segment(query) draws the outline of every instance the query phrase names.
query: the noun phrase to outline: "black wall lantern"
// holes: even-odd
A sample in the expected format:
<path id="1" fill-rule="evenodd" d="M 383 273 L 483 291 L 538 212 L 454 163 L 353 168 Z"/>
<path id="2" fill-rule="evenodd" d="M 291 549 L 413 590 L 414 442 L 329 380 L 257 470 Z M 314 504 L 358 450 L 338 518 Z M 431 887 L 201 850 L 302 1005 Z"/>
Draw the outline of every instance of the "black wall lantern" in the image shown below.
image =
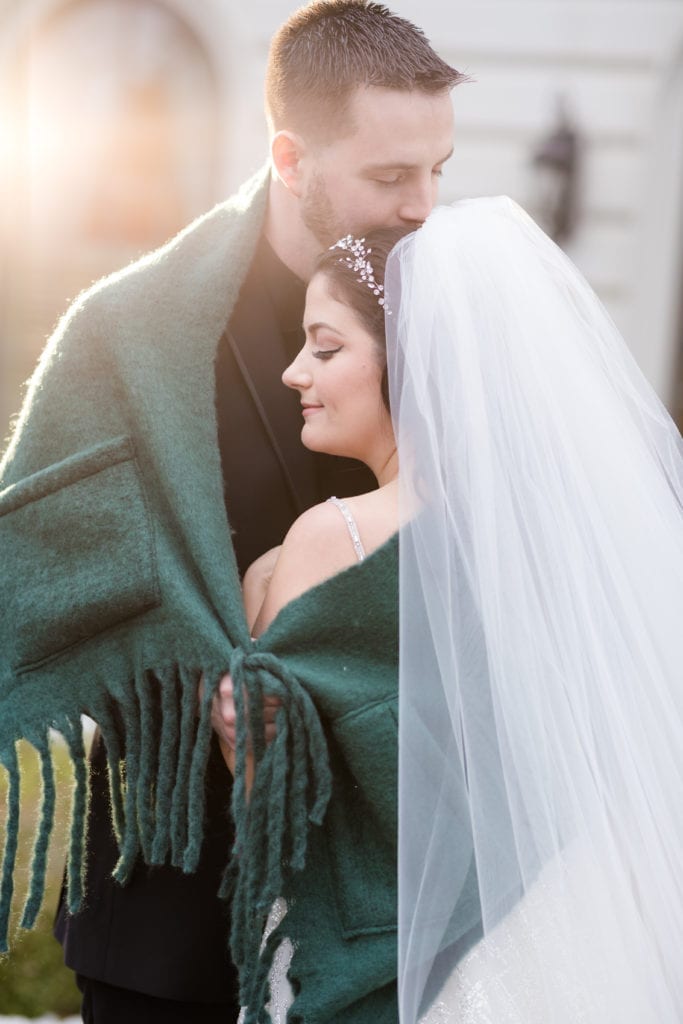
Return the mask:
<path id="1" fill-rule="evenodd" d="M 536 172 L 535 184 L 538 194 L 534 203 L 546 230 L 557 243 L 561 245 L 567 242 L 575 230 L 578 217 L 578 178 L 580 149 L 579 136 L 568 114 L 566 102 L 562 97 L 558 98 L 554 126 L 535 148 L 532 159 Z"/>

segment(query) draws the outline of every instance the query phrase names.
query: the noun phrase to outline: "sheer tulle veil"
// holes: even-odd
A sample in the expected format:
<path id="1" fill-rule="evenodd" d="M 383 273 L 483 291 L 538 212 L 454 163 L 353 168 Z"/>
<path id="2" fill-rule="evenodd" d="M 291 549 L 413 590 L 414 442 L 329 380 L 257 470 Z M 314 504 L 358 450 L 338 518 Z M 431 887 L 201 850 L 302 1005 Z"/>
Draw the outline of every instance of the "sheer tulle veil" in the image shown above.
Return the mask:
<path id="1" fill-rule="evenodd" d="M 385 282 L 390 395 L 401 461 L 399 799 L 399 995 L 401 1024 L 429 1021 L 463 1024 L 578 1024 L 678 1024 L 683 1018 L 683 453 L 679 432 L 635 365 L 611 320 L 572 263 L 513 201 L 501 198 L 465 201 L 435 210 L 421 229 L 400 242 L 389 258 Z"/>

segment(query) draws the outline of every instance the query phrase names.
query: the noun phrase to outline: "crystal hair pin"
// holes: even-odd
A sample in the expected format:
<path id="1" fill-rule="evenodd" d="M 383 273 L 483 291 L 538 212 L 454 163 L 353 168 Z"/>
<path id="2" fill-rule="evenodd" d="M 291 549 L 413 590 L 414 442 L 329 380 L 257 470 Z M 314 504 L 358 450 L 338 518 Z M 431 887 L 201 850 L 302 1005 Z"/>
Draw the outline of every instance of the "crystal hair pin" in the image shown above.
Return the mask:
<path id="1" fill-rule="evenodd" d="M 339 239 L 329 250 L 340 249 L 349 254 L 340 258 L 339 262 L 343 263 L 354 273 L 358 275 L 356 279 L 360 283 L 365 283 L 373 292 L 378 299 L 378 304 L 383 307 L 387 316 L 392 314 L 385 302 L 383 285 L 375 280 L 373 267 L 369 259 L 372 249 L 364 247 L 365 238 L 356 239 L 351 234 Z"/>

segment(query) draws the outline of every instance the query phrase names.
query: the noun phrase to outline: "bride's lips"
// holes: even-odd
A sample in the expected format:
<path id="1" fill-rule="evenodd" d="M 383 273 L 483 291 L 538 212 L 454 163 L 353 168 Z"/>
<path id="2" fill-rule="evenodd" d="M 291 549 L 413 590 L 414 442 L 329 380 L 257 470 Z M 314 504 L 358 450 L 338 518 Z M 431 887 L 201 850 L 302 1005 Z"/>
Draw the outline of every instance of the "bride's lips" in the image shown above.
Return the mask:
<path id="1" fill-rule="evenodd" d="M 305 417 L 316 412 L 323 408 L 323 405 L 305 404 L 302 403 L 302 415 Z"/>

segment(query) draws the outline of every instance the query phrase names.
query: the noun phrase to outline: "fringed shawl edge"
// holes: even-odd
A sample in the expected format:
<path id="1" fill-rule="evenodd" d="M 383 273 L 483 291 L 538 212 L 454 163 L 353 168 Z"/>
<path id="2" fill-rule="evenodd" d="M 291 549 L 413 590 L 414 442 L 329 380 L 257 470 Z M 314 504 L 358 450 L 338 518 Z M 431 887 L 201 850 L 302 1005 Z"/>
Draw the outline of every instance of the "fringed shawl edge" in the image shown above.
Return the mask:
<path id="1" fill-rule="evenodd" d="M 201 668 L 173 662 L 154 668 L 143 668 L 115 687 L 99 679 L 91 702 L 85 705 L 74 700 L 72 707 L 51 716 L 49 708 L 39 721 L 22 721 L 15 708 L 5 706 L 0 761 L 8 777 L 6 828 L 0 880 L 0 952 L 8 952 L 21 808 L 21 777 L 17 746 L 23 739 L 36 750 L 40 763 L 42 797 L 34 839 L 27 894 L 20 920 L 20 928 L 33 928 L 43 903 L 48 851 L 54 826 L 56 791 L 51 745 L 51 732 L 61 734 L 73 767 L 74 783 L 66 869 L 67 907 L 76 914 L 85 900 L 84 875 L 89 793 L 89 774 L 81 715 L 89 715 L 100 729 L 106 749 L 112 820 L 120 852 L 113 876 L 125 885 L 139 856 L 149 865 L 171 864 L 190 874 L 197 868 L 202 846 L 205 803 L 205 774 L 211 742 L 211 701 L 227 666 Z"/>

